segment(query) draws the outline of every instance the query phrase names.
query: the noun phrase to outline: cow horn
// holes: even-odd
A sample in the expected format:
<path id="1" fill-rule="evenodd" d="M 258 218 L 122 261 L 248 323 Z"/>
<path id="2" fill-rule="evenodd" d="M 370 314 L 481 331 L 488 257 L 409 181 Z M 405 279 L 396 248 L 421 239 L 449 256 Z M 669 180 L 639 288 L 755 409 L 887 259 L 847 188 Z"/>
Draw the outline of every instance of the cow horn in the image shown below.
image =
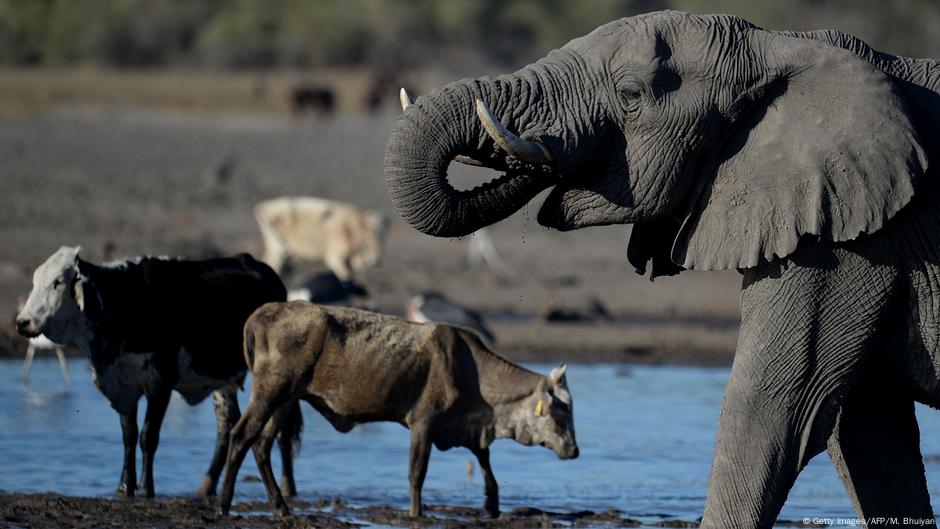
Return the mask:
<path id="1" fill-rule="evenodd" d="M 538 142 L 522 139 L 511 132 L 496 119 L 482 100 L 476 99 L 476 113 L 487 133 L 502 150 L 515 157 L 526 162 L 537 165 L 552 165 L 554 160 L 550 152 L 545 146 Z"/>

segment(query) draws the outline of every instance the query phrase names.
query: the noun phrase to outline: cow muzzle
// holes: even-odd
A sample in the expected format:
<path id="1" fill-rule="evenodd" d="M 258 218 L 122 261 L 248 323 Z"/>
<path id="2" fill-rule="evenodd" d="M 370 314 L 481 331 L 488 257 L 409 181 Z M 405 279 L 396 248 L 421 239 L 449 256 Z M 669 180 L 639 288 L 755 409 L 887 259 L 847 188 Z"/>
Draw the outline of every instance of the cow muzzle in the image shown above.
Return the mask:
<path id="1" fill-rule="evenodd" d="M 29 338 L 37 337 L 41 333 L 35 327 L 32 320 L 28 318 L 23 318 L 19 317 L 16 321 L 16 328 L 19 335 Z"/>

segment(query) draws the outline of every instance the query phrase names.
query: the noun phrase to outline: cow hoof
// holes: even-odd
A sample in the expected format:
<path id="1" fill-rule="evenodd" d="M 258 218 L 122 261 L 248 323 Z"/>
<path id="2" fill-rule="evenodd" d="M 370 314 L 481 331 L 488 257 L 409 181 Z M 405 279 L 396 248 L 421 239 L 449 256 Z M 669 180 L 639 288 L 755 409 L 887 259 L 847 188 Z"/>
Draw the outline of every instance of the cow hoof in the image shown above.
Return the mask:
<path id="1" fill-rule="evenodd" d="M 488 519 L 495 519 L 499 518 L 500 514 L 500 510 L 492 510 L 486 509 L 485 511 L 485 515 L 484 517 Z"/>
<path id="2" fill-rule="evenodd" d="M 155 498 L 155 493 L 153 489 L 141 485 L 137 487 L 140 492 L 141 493 L 137 496 L 140 497 L 151 499 Z"/>
<path id="3" fill-rule="evenodd" d="M 284 483 L 281 487 L 282 494 L 286 497 L 296 497 L 297 495 L 296 487 L 291 483 L 289 483 L 285 480 L 281 482 Z"/>
<path id="4" fill-rule="evenodd" d="M 285 504 L 280 506 L 275 509 L 275 514 L 279 517 L 290 517 L 291 515 L 289 507 Z"/>
<path id="5" fill-rule="evenodd" d="M 121 484 L 115 492 L 115 496 L 124 497 L 130 498 L 135 496 L 135 487 L 130 487 L 125 484 Z"/>

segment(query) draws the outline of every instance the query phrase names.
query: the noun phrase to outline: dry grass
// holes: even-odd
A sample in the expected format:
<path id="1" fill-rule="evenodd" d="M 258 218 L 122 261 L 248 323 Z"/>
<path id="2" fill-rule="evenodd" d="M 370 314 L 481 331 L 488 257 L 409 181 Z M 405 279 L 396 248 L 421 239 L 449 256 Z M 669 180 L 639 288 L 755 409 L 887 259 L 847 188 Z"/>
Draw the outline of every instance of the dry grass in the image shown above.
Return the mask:
<path id="1" fill-rule="evenodd" d="M 167 109 L 204 114 L 238 113 L 243 114 L 286 114 L 290 112 L 289 95 L 292 87 L 305 83 L 329 87 L 334 90 L 338 112 L 358 112 L 363 110 L 362 102 L 372 74 L 364 70 L 321 70 L 314 72 L 287 71 L 269 72 L 220 72 L 173 70 L 122 71 L 83 68 L 55 70 L 0 70 L 0 119 L 27 117 L 58 106 L 125 106 Z M 395 93 L 387 96 L 393 100 Z"/>

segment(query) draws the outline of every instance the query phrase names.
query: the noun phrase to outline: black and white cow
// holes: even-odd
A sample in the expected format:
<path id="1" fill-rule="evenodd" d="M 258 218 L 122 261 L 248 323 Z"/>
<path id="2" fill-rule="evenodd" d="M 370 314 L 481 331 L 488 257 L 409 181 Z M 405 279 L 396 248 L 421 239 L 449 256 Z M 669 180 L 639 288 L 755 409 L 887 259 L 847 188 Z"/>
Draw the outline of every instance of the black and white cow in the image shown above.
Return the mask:
<path id="1" fill-rule="evenodd" d="M 190 405 L 198 403 L 212 392 L 217 418 L 217 438 L 214 456 L 199 490 L 199 495 L 213 495 L 228 451 L 229 431 L 240 416 L 236 394 L 247 373 L 242 347 L 242 330 L 247 317 L 264 302 L 286 300 L 286 289 L 277 275 L 271 268 L 247 255 L 196 261 L 158 257 L 144 257 L 99 266 L 80 259 L 79 247 L 62 247 L 34 271 L 32 292 L 17 317 L 17 329 L 24 337 L 44 334 L 57 343 L 78 345 L 89 355 L 96 385 L 120 416 L 124 445 L 124 464 L 118 494 L 134 495 L 136 486 L 137 403 L 142 395 L 147 396 L 147 410 L 140 437 L 143 460 L 140 488 L 147 497 L 154 496 L 153 463 L 162 421 L 173 389 L 180 393 Z M 284 460 L 285 492 L 294 493 L 291 458 L 302 428 L 298 406 L 282 415 L 280 446 Z"/>

